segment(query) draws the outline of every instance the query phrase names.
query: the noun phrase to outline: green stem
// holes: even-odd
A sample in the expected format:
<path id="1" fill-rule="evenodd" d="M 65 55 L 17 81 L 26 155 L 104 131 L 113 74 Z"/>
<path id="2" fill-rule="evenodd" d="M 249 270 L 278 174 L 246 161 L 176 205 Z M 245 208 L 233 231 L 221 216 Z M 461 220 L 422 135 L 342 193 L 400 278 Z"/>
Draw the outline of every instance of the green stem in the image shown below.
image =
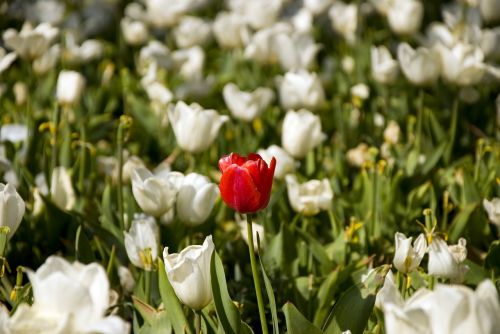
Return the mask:
<path id="1" fill-rule="evenodd" d="M 253 236 L 252 222 L 251 215 L 247 213 L 247 223 L 248 245 L 249 253 L 254 284 L 256 292 L 259 313 L 262 330 L 262 334 L 268 334 L 268 330 L 265 315 L 264 305 L 261 286 L 260 281 L 260 277 L 258 271 L 255 255 Z"/>
<path id="2" fill-rule="evenodd" d="M 200 334 L 202 333 L 201 320 L 201 315 L 200 311 L 196 311 L 196 310 L 194 311 L 195 317 L 195 332 L 196 334 Z"/>
<path id="3" fill-rule="evenodd" d="M 86 150 L 86 130 L 85 123 L 84 121 L 81 128 L 80 149 L 80 162 L 79 177 L 79 181 L 78 181 L 80 193 L 83 194 L 85 193 L 84 185 L 85 177 L 86 155 L 87 157 Z"/>
<path id="4" fill-rule="evenodd" d="M 53 170 L 57 167 L 58 163 L 58 132 L 59 128 L 60 110 L 60 106 L 56 104 L 55 105 L 54 115 L 53 124 L 54 128 L 53 129 L 53 136 L 52 149 L 51 166 L 51 170 Z"/>
<path id="5" fill-rule="evenodd" d="M 378 188 L 378 167 L 374 165 L 374 168 L 372 172 L 372 179 L 373 189 L 372 198 L 371 227 L 370 232 L 373 237 L 378 238 L 380 233 L 379 234 L 378 212 L 379 203 Z"/>
<path id="6" fill-rule="evenodd" d="M 124 134 L 123 123 L 120 121 L 118 128 L 117 135 L 117 150 L 118 172 L 117 198 L 118 204 L 118 210 L 120 226 L 122 230 L 126 230 L 124 215 L 123 194 L 123 148 Z"/>
<path id="7" fill-rule="evenodd" d="M 415 147 L 416 147 L 419 153 L 420 153 L 421 149 L 422 126 L 422 122 L 424 105 L 424 90 L 421 88 L 419 91 L 418 101 L 417 112 L 417 135 L 415 143 Z"/>
<path id="8" fill-rule="evenodd" d="M 444 160 L 446 164 L 448 164 L 451 158 L 452 153 L 456 134 L 457 120 L 458 115 L 459 101 L 457 95 L 459 94 L 455 94 L 454 103 L 453 101 L 452 110 L 450 130 L 450 135 L 449 142 L 446 148 L 444 155 Z"/>
<path id="9" fill-rule="evenodd" d="M 151 274 L 151 271 L 146 270 L 144 271 L 145 287 L 145 302 L 150 305 L 151 284 L 152 276 Z"/>

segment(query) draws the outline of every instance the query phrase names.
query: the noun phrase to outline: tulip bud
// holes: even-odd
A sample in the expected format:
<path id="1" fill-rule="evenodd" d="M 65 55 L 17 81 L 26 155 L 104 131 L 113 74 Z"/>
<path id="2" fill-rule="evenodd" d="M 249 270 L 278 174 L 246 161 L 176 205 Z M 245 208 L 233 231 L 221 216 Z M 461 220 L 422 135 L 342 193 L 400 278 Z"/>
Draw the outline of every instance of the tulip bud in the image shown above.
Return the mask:
<path id="1" fill-rule="evenodd" d="M 371 70 L 373 78 L 377 81 L 384 84 L 392 84 L 396 79 L 399 72 L 399 65 L 397 61 L 393 59 L 388 49 L 382 45 L 378 47 L 371 47 Z"/>
<path id="2" fill-rule="evenodd" d="M 288 111 L 283 122 L 282 135 L 281 139 L 283 148 L 295 158 L 303 158 L 312 149 L 320 144 L 326 138 L 325 134 L 321 132 L 321 122 L 318 116 L 304 109 L 303 109 L 296 112 L 292 110 Z"/>
<path id="3" fill-rule="evenodd" d="M 391 120 L 385 129 L 383 134 L 385 142 L 390 144 L 393 145 L 397 144 L 400 134 L 400 128 L 397 122 Z"/>
<path id="4" fill-rule="evenodd" d="M 18 228 L 22 220 L 25 210 L 25 202 L 18 193 L 15 188 L 15 187 L 8 183 L 6 185 L 0 182 L 0 227 L 9 227 L 9 230 L 7 238 L 10 239 Z"/>
<path id="5" fill-rule="evenodd" d="M 272 145 L 266 149 L 259 149 L 257 153 L 265 160 L 269 166 L 274 156 L 276 159 L 276 167 L 275 171 L 274 178 L 279 179 L 283 179 L 287 173 L 292 173 L 295 169 L 295 162 L 293 158 L 286 151 L 280 147 L 276 145 Z"/>
<path id="6" fill-rule="evenodd" d="M 267 108 L 274 98 L 274 92 L 268 88 L 259 88 L 252 92 L 241 91 L 235 84 L 229 83 L 224 86 L 223 93 L 224 101 L 235 118 L 245 121 L 251 121 L 257 117 Z"/>
<path id="7" fill-rule="evenodd" d="M 317 214 L 322 210 L 329 210 L 331 207 L 333 196 L 333 192 L 330 183 L 328 179 L 318 180 L 311 180 L 302 184 L 299 184 L 295 175 L 286 175 L 287 191 L 290 204 L 295 211 L 307 216 L 312 216 Z"/>
<path id="8" fill-rule="evenodd" d="M 128 17 L 124 17 L 120 24 L 124 39 L 128 44 L 135 46 L 144 44 L 148 40 L 149 34 L 147 27 L 143 22 L 139 21 L 135 21 Z"/>
<path id="9" fill-rule="evenodd" d="M 215 201 L 219 193 L 218 187 L 205 176 L 195 173 L 190 173 L 183 178 L 180 184 L 177 199 L 176 209 L 180 220 L 189 226 L 195 226 L 204 222 L 210 214 L 215 203 Z"/>
<path id="10" fill-rule="evenodd" d="M 500 198 L 493 198 L 490 202 L 486 199 L 483 200 L 483 206 L 488 215 L 490 222 L 500 227 Z"/>
<path id="11" fill-rule="evenodd" d="M 428 273 L 433 276 L 437 276 L 450 279 L 453 282 L 459 282 L 463 281 L 464 275 L 469 270 L 468 266 L 462 263 L 467 257 L 466 241 L 464 238 L 460 238 L 457 245 L 448 246 L 445 241 L 438 237 L 435 237 L 429 247 L 429 252 Z"/>
<path id="12" fill-rule="evenodd" d="M 273 157 L 269 166 L 258 154 L 252 153 L 247 158 L 231 152 L 231 154 L 223 157 L 219 161 L 219 168 L 222 173 L 219 187 L 222 198 L 227 205 L 241 213 L 251 213 L 256 212 L 266 207 L 269 203 L 271 190 L 276 161 Z"/>
<path id="13" fill-rule="evenodd" d="M 370 154 L 368 145 L 364 143 L 360 143 L 358 146 L 347 151 L 346 157 L 349 164 L 356 167 L 362 167 L 366 162 L 370 160 L 371 155 Z"/>
<path id="14" fill-rule="evenodd" d="M 398 48 L 398 58 L 402 71 L 407 79 L 412 83 L 419 86 L 429 84 L 437 80 L 440 72 L 440 66 L 438 57 L 434 50 L 421 47 L 415 50 L 406 43 L 401 43 Z"/>
<path id="15" fill-rule="evenodd" d="M 184 150 L 192 153 L 196 153 L 204 151 L 211 145 L 217 136 L 220 128 L 223 123 L 227 121 L 229 117 L 225 115 L 221 116 L 214 110 L 205 110 L 199 105 L 195 103 L 188 105 L 180 100 L 174 107 L 168 110 L 168 116 L 173 128 L 178 145 Z"/>
<path id="16" fill-rule="evenodd" d="M 424 234 L 420 234 L 418 238 L 414 242 L 413 246 L 411 245 L 412 239 L 411 237 L 407 238 L 404 234 L 397 232 L 395 235 L 395 254 L 393 262 L 396 269 L 405 274 L 409 273 L 417 268 L 426 252 L 427 247 L 427 243 Z"/>
<path id="17" fill-rule="evenodd" d="M 79 73 L 75 71 L 66 71 L 64 70 L 59 73 L 59 76 L 57 82 L 57 87 L 56 96 L 59 103 L 65 105 L 73 105 L 79 102 L 81 96 L 85 85 L 85 78 Z"/>
<path id="18" fill-rule="evenodd" d="M 163 175 L 154 176 L 150 171 L 145 168 L 139 167 L 132 172 L 132 190 L 134 197 L 138 204 L 144 212 L 155 217 L 159 217 L 168 211 L 173 207 L 177 193 L 177 189 L 174 182 L 174 179 L 182 177 L 182 173 L 173 172 Z"/>
<path id="19" fill-rule="evenodd" d="M 50 191 L 51 199 L 60 209 L 67 210 L 72 210 L 76 202 L 76 196 L 72 184 L 71 177 L 68 171 L 65 167 L 55 167 L 52 173 Z"/>
<path id="20" fill-rule="evenodd" d="M 316 73 L 310 73 L 303 70 L 296 72 L 287 72 L 284 77 L 280 85 L 279 91 L 281 104 L 284 109 L 294 109 L 301 108 L 314 109 L 319 108 L 324 104 L 325 98 L 323 88 L 320 80 Z"/>
<path id="21" fill-rule="evenodd" d="M 184 304 L 195 310 L 201 310 L 212 301 L 212 293 L 210 267 L 211 258 L 214 250 L 214 245 L 212 241 L 212 236 L 208 236 L 202 245 L 190 245 L 179 253 L 169 254 L 167 246 L 163 253 L 166 273 L 170 283 L 180 301 Z"/>
<path id="22" fill-rule="evenodd" d="M 413 0 L 395 0 L 388 9 L 387 15 L 390 28 L 394 33 L 401 35 L 411 35 L 415 33 L 419 30 L 423 16 L 423 6 L 421 2 Z"/>
<path id="23" fill-rule="evenodd" d="M 151 271 L 158 255 L 159 233 L 158 227 L 154 218 L 150 216 L 140 215 L 136 215 L 133 221 L 129 232 L 124 232 L 124 240 L 126 252 L 132 264 L 147 271 Z"/>

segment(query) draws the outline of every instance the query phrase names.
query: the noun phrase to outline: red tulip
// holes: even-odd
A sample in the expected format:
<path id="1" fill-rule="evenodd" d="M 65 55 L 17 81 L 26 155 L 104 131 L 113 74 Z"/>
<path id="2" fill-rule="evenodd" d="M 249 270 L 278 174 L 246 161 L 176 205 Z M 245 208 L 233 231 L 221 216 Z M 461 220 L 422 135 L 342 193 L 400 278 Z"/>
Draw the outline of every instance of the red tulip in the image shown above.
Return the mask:
<path id="1" fill-rule="evenodd" d="M 223 157 L 219 161 L 219 165 L 222 175 L 219 186 L 222 198 L 227 205 L 241 213 L 251 213 L 256 212 L 266 207 L 269 203 L 271 190 L 276 162 L 276 160 L 273 156 L 269 167 L 259 154 L 251 153 L 247 158 L 235 153 L 231 154 Z"/>

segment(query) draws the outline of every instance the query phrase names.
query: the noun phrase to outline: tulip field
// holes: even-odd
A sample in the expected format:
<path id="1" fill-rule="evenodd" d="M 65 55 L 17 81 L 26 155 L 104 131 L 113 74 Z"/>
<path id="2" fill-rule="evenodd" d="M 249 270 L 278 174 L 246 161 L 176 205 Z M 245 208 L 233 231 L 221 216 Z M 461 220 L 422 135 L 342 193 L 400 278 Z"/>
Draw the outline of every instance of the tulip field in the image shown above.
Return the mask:
<path id="1" fill-rule="evenodd" d="M 497 334 L 500 328 L 500 0 L 131 0 L 0 0 L 0 334 L 259 334 L 383 334 Z"/>

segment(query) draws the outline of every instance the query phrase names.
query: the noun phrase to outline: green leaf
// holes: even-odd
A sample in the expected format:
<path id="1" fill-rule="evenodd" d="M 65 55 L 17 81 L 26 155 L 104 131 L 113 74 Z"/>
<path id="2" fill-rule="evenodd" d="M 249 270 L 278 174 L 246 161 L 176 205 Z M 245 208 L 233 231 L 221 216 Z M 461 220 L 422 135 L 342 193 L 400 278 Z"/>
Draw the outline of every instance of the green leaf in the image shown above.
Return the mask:
<path id="1" fill-rule="evenodd" d="M 431 154 L 427 156 L 425 162 L 421 168 L 422 168 L 422 174 L 427 174 L 436 165 L 443 154 L 447 146 L 447 142 L 443 142 L 436 148 L 434 148 Z"/>
<path id="2" fill-rule="evenodd" d="M 261 266 L 261 269 L 264 280 L 266 292 L 267 294 L 271 311 L 273 326 L 273 334 L 279 334 L 279 330 L 277 310 L 274 292 L 273 289 L 271 282 L 266 272 L 261 258 L 260 253 L 259 254 L 259 262 Z"/>
<path id="3" fill-rule="evenodd" d="M 451 224 L 448 236 L 451 243 L 455 243 L 459 238 L 462 234 L 466 227 L 469 220 L 469 218 L 476 208 L 477 206 L 474 204 L 466 206 L 456 215 Z"/>
<path id="4" fill-rule="evenodd" d="M 186 332 L 191 334 L 193 331 L 190 326 L 182 309 L 182 307 L 167 277 L 163 261 L 158 257 L 158 279 L 160 295 L 164 305 L 167 310 L 167 315 L 173 328 L 175 333 L 178 334 L 184 333 Z"/>
<path id="5" fill-rule="evenodd" d="M 212 255 L 210 270 L 213 298 L 220 325 L 226 334 L 240 333 L 241 324 L 241 320 L 239 312 L 229 295 L 223 265 L 221 260 L 216 251 L 214 251 Z"/>
<path id="6" fill-rule="evenodd" d="M 135 309 L 140 313 L 142 317 L 147 323 L 151 324 L 154 322 L 158 312 L 157 312 L 155 308 L 135 296 L 132 296 L 132 299 Z"/>
<path id="7" fill-rule="evenodd" d="M 362 334 L 367 324 L 373 309 L 376 297 L 376 294 L 383 284 L 386 275 L 390 268 L 389 264 L 377 268 L 367 277 L 365 281 L 357 284 L 348 289 L 340 298 L 334 306 L 325 326 L 324 334 L 338 334 L 349 329 L 352 334 Z"/>
<path id="8" fill-rule="evenodd" d="M 283 306 L 283 311 L 285 315 L 286 324 L 287 328 L 287 334 L 322 334 L 323 332 L 317 327 L 305 318 L 296 308 L 292 303 L 288 302 Z"/>
<path id="9" fill-rule="evenodd" d="M 496 272 L 500 272 L 500 240 L 496 240 L 490 245 L 488 253 L 485 259 L 485 263 L 484 264 L 486 269 L 491 269 L 495 271 Z"/>

